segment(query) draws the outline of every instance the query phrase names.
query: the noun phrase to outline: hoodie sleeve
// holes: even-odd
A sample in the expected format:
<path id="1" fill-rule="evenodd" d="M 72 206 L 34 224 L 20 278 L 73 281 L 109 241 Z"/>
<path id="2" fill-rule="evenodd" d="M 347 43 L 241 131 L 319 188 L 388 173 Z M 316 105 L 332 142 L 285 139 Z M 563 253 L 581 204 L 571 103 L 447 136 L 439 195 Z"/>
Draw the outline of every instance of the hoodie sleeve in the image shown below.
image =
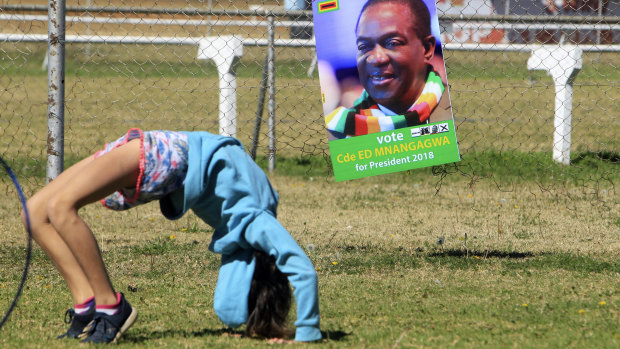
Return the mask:
<path id="1" fill-rule="evenodd" d="M 263 212 L 255 218 L 246 231 L 245 237 L 247 242 L 256 249 L 262 250 L 275 258 L 278 269 L 286 275 L 294 289 L 294 294 L 297 307 L 296 333 L 295 340 L 300 341 L 315 341 L 321 339 L 318 297 L 318 278 L 312 263 L 305 253 L 288 232 L 273 215 L 267 212 Z"/>

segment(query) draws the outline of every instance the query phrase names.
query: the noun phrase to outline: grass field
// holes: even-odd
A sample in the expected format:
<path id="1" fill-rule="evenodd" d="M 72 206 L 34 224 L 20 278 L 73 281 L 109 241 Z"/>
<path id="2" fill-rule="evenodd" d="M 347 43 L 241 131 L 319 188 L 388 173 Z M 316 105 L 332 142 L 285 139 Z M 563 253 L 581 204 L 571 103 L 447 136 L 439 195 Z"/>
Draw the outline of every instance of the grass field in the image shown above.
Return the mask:
<path id="1" fill-rule="evenodd" d="M 572 166 L 555 165 L 551 160 L 553 89 L 549 77 L 524 69 L 528 54 L 445 52 L 462 163 L 335 184 L 330 173 L 317 77 L 306 78 L 311 50 L 277 50 L 277 170 L 269 176 L 282 198 L 278 216 L 308 253 L 319 273 L 323 344 L 298 345 L 304 347 L 394 348 L 399 347 L 495 347 L 612 348 L 620 346 L 620 213 L 619 172 L 620 130 L 617 54 L 587 54 L 574 88 Z M 139 320 L 119 344 L 123 347 L 228 347 L 270 346 L 265 341 L 237 337 L 238 331 L 227 329 L 218 321 L 212 309 L 212 297 L 219 264 L 219 257 L 206 251 L 212 230 L 190 213 L 178 221 L 165 221 L 154 204 L 117 214 L 94 205 L 81 211 L 95 232 L 116 288 L 124 293 L 140 311 Z M 74 45 L 67 51 L 66 158 L 67 166 L 131 127 L 217 130 L 217 78 L 214 66 L 196 61 L 194 49 L 175 47 L 93 46 L 92 56 L 85 56 L 85 46 Z M 41 68 L 45 47 L 39 44 L 0 44 L 0 153 L 16 170 L 28 196 L 44 185 L 46 129 L 46 74 Z M 70 302 L 69 292 L 47 258 L 35 247 L 30 275 L 21 302 L 0 334 L 1 347 L 66 347 L 68 343 L 53 340 L 66 328 L 61 319 Z M 4 237 L 0 252 L 0 310 L 7 308 L 16 290 L 24 260 L 24 237 L 16 195 L 7 177 L 0 170 L 0 233 Z M 249 147 L 264 56 L 263 49 L 248 49 L 238 69 L 239 137 Z M 266 168 L 266 124 L 262 130 L 259 163 Z"/>
<path id="2" fill-rule="evenodd" d="M 285 164 L 290 174 L 270 176 L 281 197 L 279 216 L 315 264 L 319 276 L 324 346 L 357 348 L 424 347 L 614 347 L 619 344 L 620 286 L 618 193 L 610 183 L 598 187 L 598 198 L 578 184 L 567 184 L 563 190 L 544 191 L 532 180 L 519 179 L 517 190 L 500 191 L 497 185 L 486 181 L 469 186 L 467 180 L 449 176 L 436 193 L 437 177 L 403 173 L 335 184 L 328 178 L 292 174 L 312 171 L 310 165 Z M 190 213 L 178 221 L 165 221 L 154 204 L 117 214 L 95 205 L 84 208 L 82 214 L 95 231 L 117 289 L 124 292 L 141 312 L 139 320 L 120 343 L 120 347 L 230 347 L 269 346 L 265 341 L 235 338 L 237 332 L 225 328 L 212 312 L 212 295 L 219 265 L 218 257 L 207 250 L 212 230 Z M 53 340 L 63 330 L 62 315 L 71 300 L 66 287 L 40 249 L 35 248 L 29 281 L 19 304 L 0 336 L 3 346 L 38 347 L 65 347 L 67 343 Z M 3 200 L 0 230 L 5 240 L 0 250 L 0 294 L 5 308 L 16 290 L 24 259 L 22 230 L 17 219 L 18 205 L 7 188 L 9 200 Z M 507 183 L 517 183 L 507 175 L 497 175 Z M 618 183 L 617 173 L 611 182 Z"/>

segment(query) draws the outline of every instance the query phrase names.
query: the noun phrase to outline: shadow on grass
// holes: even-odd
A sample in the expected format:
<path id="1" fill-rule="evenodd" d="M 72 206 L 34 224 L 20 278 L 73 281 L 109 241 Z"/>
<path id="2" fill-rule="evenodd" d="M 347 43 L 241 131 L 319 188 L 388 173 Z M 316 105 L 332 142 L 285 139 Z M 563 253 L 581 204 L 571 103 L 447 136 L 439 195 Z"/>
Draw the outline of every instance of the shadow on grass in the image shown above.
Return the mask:
<path id="1" fill-rule="evenodd" d="M 512 252 L 493 250 L 486 250 L 482 251 L 476 250 L 470 250 L 468 251 L 460 249 L 445 249 L 447 250 L 434 252 L 427 255 L 430 257 L 470 257 L 470 258 L 475 256 L 488 258 L 511 259 L 522 259 L 536 256 L 534 253 L 528 252 Z"/>
<path id="2" fill-rule="evenodd" d="M 530 252 L 506 251 L 496 250 L 476 250 L 454 249 L 447 249 L 443 250 L 438 250 L 422 255 L 423 260 L 430 264 L 438 267 L 459 270 L 464 270 L 482 268 L 486 265 L 500 265 L 504 267 L 510 264 L 510 269 L 515 268 L 523 268 L 520 266 L 529 261 L 537 259 L 543 255 Z"/>
<path id="3" fill-rule="evenodd" d="M 334 331 L 321 331 L 323 338 L 327 340 L 338 341 L 342 340 L 347 336 L 351 335 L 351 333 L 347 333 L 342 331 L 336 330 Z"/>
<path id="4" fill-rule="evenodd" d="M 573 272 L 586 274 L 589 273 L 616 273 L 620 268 L 620 261 L 614 259 L 607 260 L 586 255 L 581 255 L 570 253 L 553 253 L 545 252 L 541 253 L 523 252 L 512 252 L 492 250 L 475 250 L 449 249 L 451 250 L 437 251 L 428 254 L 425 259 L 432 264 L 446 266 L 453 268 L 460 269 L 480 266 L 483 261 L 496 261 L 506 270 L 518 270 L 529 271 L 533 270 L 544 271 L 561 269 Z"/>
<path id="5" fill-rule="evenodd" d="M 582 162 L 593 161 L 600 161 L 607 162 L 615 164 L 620 164 L 620 153 L 615 152 L 611 151 L 602 151 L 596 152 L 589 151 L 580 153 L 571 161 L 575 164 Z"/>
<path id="6" fill-rule="evenodd" d="M 206 328 L 204 329 L 194 331 L 178 329 L 172 329 L 158 330 L 147 332 L 130 331 L 123 336 L 123 340 L 135 343 L 139 343 L 161 338 L 185 338 L 196 337 L 217 336 L 242 337 L 245 333 L 242 331 L 238 331 L 227 328 L 213 329 Z"/>
<path id="7" fill-rule="evenodd" d="M 235 330 L 228 328 L 212 329 L 207 328 L 199 330 L 193 331 L 174 329 L 138 333 L 136 332 L 130 332 L 124 336 L 122 340 L 135 343 L 142 343 L 151 340 L 161 338 L 176 338 L 205 337 L 219 337 L 244 338 L 244 331 Z M 342 340 L 351 333 L 336 330 L 334 331 L 321 331 L 323 338 L 327 340 L 338 341 Z M 262 339 L 256 339 L 260 341 Z"/>

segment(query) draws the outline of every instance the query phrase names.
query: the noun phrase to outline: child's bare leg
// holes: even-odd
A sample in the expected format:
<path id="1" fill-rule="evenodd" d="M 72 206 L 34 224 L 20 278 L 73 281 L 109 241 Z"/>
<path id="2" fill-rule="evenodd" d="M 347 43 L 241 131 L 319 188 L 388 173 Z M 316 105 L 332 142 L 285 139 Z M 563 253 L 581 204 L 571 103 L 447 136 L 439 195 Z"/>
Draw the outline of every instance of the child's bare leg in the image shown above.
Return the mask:
<path id="1" fill-rule="evenodd" d="M 41 222 L 41 216 L 48 222 L 47 226 L 39 224 L 37 229 L 33 228 L 33 235 L 37 235 L 37 241 L 41 244 L 67 281 L 77 303 L 83 300 L 75 294 L 95 294 L 96 304 L 115 304 L 117 299 L 106 270 L 96 241 L 91 231 L 84 221 L 78 216 L 77 211 L 86 204 L 96 201 L 121 188 L 128 187 L 135 187 L 139 169 L 139 143 L 136 139 L 96 159 L 88 158 L 70 168 L 45 188 L 41 191 L 42 195 L 34 200 L 32 206 L 37 213 L 37 223 Z M 45 215 L 40 214 L 41 201 L 45 206 Z M 70 251 L 68 259 L 62 256 L 63 251 Z M 83 286 L 86 279 L 88 287 Z M 78 266 L 82 273 L 76 270 Z"/>
<path id="2" fill-rule="evenodd" d="M 67 284 L 72 294 L 74 304 L 81 304 L 94 295 L 87 278 L 79 264 L 64 241 L 51 224 L 47 212 L 47 204 L 52 195 L 61 188 L 67 185 L 72 177 L 77 174 L 93 160 L 93 156 L 84 159 L 65 170 L 55 179 L 30 198 L 27 203 L 32 236 L 35 241 L 39 244 L 51 260 Z M 22 211 L 22 218 L 25 226 L 25 216 Z"/>
<path id="3" fill-rule="evenodd" d="M 115 304 L 117 299 L 103 262 L 98 245 L 90 229 L 77 213 L 80 208 L 87 204 L 98 200 L 121 188 L 135 187 L 139 171 L 139 141 L 135 140 L 117 148 L 89 163 L 77 174 L 71 178 L 70 183 L 57 191 L 50 199 L 47 206 L 47 213 L 52 225 L 64 240 L 86 275 L 95 295 L 96 304 Z"/>

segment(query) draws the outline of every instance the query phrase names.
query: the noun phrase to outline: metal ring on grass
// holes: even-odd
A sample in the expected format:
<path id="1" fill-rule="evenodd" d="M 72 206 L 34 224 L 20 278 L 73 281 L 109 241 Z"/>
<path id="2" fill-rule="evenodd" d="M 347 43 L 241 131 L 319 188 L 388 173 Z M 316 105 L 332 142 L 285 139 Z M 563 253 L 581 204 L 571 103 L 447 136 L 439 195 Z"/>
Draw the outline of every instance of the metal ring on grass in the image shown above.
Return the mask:
<path id="1" fill-rule="evenodd" d="M 0 156 L 0 163 L 11 179 L 17 191 L 24 213 L 26 222 L 27 237 L 26 259 L 20 284 L 17 290 L 12 302 L 0 323 L 0 329 L 2 328 L 11 313 L 15 307 L 22 292 L 27 276 L 31 259 L 32 243 L 32 238 L 29 215 L 26 204 L 26 200 L 18 181 L 14 173 L 5 161 Z"/>

